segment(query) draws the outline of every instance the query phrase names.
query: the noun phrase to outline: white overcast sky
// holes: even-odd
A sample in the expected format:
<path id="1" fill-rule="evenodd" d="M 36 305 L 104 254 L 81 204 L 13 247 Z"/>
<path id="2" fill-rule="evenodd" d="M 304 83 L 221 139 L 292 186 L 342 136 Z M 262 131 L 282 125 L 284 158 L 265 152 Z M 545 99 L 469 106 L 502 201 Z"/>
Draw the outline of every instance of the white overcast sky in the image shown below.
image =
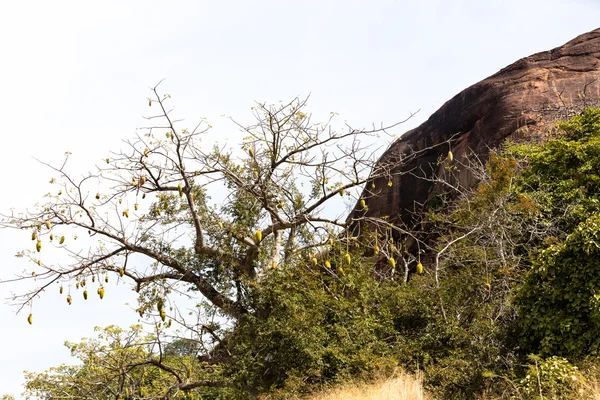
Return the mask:
<path id="1" fill-rule="evenodd" d="M 66 150 L 74 153 L 73 166 L 87 172 L 111 151 L 121 148 L 121 140 L 132 136 L 144 123 L 142 117 L 148 110 L 149 87 L 166 78 L 161 88 L 172 95 L 177 114 L 191 126 L 201 117 L 207 117 L 221 141 L 238 132 L 222 115 L 230 115 L 243 122 L 251 120 L 250 108 L 254 101 L 276 102 L 310 94 L 310 110 L 321 116 L 333 111 L 355 126 L 402 120 L 412 111 L 421 110 L 415 118 L 398 130 L 397 135 L 423 121 L 453 95 L 520 58 L 561 45 L 576 36 L 600 26 L 600 0 L 488 0 L 356 1 L 352 0 L 184 1 L 121 0 L 89 1 L 4 0 L 0 2 L 0 113 L 3 121 L 0 132 L 1 211 L 32 206 L 47 190 L 51 173 L 32 158 L 58 163 Z M 134 299 L 129 288 L 109 287 L 102 303 L 95 295 L 88 302 L 76 301 L 70 308 L 57 293 L 46 293 L 35 305 L 33 326 L 26 324 L 28 310 L 16 316 L 13 308 L 0 302 L 0 392 L 20 396 L 24 370 L 39 371 L 71 360 L 63 342 L 93 336 L 93 326 L 115 324 L 125 327 L 137 322 L 136 313 L 123 303 Z M 6 279 L 30 265 L 13 256 L 28 243 L 29 232 L 0 231 L 0 279 Z M 19 287 L 1 284 L 0 296 L 3 300 Z"/>

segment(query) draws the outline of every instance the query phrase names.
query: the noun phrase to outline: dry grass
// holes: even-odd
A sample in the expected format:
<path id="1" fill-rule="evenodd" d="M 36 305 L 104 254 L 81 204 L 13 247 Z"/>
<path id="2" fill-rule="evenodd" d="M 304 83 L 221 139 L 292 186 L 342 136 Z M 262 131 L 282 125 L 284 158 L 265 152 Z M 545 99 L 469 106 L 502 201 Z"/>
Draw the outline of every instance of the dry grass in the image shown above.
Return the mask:
<path id="1" fill-rule="evenodd" d="M 390 379 L 369 384 L 347 384 L 318 395 L 309 398 L 308 400 L 429 400 L 432 398 L 426 394 L 423 388 L 421 377 L 409 374 L 402 373 Z"/>
<path id="2" fill-rule="evenodd" d="M 587 380 L 582 386 L 583 386 L 581 391 L 582 395 L 582 399 L 593 400 L 600 400 L 600 383 L 597 377 L 593 377 Z"/>

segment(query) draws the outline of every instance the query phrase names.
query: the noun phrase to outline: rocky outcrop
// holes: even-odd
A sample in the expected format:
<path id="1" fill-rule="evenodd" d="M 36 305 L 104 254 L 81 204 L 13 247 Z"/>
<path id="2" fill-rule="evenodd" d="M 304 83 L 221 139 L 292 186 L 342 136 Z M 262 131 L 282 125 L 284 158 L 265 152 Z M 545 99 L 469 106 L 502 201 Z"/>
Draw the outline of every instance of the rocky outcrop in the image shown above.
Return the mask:
<path id="1" fill-rule="evenodd" d="M 396 221 L 405 221 L 425 206 L 432 190 L 433 182 L 424 179 L 441 172 L 442 165 L 436 165 L 436 161 L 445 158 L 450 147 L 456 160 L 472 152 L 484 158 L 489 154 L 489 149 L 497 146 L 507 138 L 518 140 L 537 140 L 548 132 L 556 120 L 568 118 L 586 107 L 600 105 L 600 28 L 580 36 L 560 47 L 524 58 L 466 89 L 447 102 L 420 126 L 407 132 L 386 151 L 378 163 L 383 164 L 413 150 L 421 151 L 417 157 L 395 169 L 391 187 L 386 177 L 374 181 L 377 192 L 364 194 L 371 216 L 387 216 Z M 458 172 L 459 183 L 469 186 L 473 181 L 467 170 Z"/>

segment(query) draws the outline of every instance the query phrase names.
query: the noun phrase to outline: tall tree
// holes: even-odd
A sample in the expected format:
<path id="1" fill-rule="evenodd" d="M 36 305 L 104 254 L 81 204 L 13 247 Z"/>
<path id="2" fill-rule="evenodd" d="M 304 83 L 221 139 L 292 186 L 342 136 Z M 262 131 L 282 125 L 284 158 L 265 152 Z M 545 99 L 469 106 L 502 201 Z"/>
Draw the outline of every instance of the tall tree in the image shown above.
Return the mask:
<path id="1" fill-rule="evenodd" d="M 47 165 L 53 173 L 51 181 L 56 187 L 35 210 L 3 216 L 2 226 L 30 231 L 33 245 L 19 254 L 34 262 L 35 275 L 23 274 L 19 279 L 32 281 L 31 291 L 16 295 L 14 302 L 22 308 L 30 306 L 52 285 L 59 285 L 68 302 L 75 301 L 64 287 L 96 292 L 101 298 L 111 293 L 106 287 L 111 275 L 131 284 L 139 294 L 139 312 L 142 317 L 153 314 L 169 324 L 171 320 L 194 332 L 200 360 L 213 360 L 226 343 L 236 322 L 256 313 L 255 295 L 260 292 L 261 277 L 304 262 L 314 263 L 332 276 L 340 274 L 335 265 L 350 264 L 349 247 L 358 240 L 391 261 L 392 274 L 395 267 L 393 258 L 398 249 L 394 242 L 402 228 L 390 224 L 387 219 L 365 216 L 370 200 L 379 192 L 372 182 L 382 178 L 391 183 L 401 171 L 399 167 L 427 149 L 388 156 L 385 163 L 376 163 L 381 144 L 376 140 L 398 124 L 356 130 L 348 125 L 338 130 L 334 125 L 334 112 L 323 122 L 314 122 L 306 109 L 306 100 L 299 99 L 273 106 L 258 104 L 253 108 L 255 123 L 249 126 L 237 125 L 246 135 L 238 150 L 216 145 L 209 149 L 201 140 L 211 134 L 211 126 L 202 120 L 193 130 L 181 129 L 168 106 L 170 96 L 160 94 L 155 86 L 148 104 L 157 113 L 147 119 L 152 125 L 133 139 L 126 141 L 126 148 L 107 157 L 95 172 L 82 175 L 68 171 L 69 153 L 61 166 Z M 201 305 L 197 323 L 187 324 L 168 296 L 175 292 L 194 297 Z M 71 257 L 69 263 L 57 263 L 39 256 L 50 245 Z M 352 228 L 359 225 L 375 227 L 379 234 L 356 238 Z M 92 245 L 83 252 L 72 241 L 82 233 L 90 238 Z M 359 210 L 349 218 L 340 196 Z M 340 250 L 338 260 L 328 260 L 332 247 Z M 181 390 L 192 387 L 190 382 L 178 380 Z M 406 261 L 417 265 L 413 256 Z"/>

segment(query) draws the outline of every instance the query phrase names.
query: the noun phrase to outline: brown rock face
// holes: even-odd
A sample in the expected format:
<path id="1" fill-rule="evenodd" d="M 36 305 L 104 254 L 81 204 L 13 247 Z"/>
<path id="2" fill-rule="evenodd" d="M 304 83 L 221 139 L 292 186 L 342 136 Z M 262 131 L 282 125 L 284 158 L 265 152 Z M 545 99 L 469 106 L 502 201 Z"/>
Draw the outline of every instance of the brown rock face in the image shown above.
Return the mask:
<path id="1" fill-rule="evenodd" d="M 426 203 L 434 184 L 421 177 L 429 177 L 441 171 L 436 161 L 446 156 L 450 146 L 456 160 L 470 153 L 486 158 L 490 148 L 496 147 L 507 138 L 521 141 L 538 139 L 551 129 L 555 120 L 568 118 L 589 106 L 600 106 L 600 28 L 580 36 L 560 47 L 524 58 L 466 89 L 447 102 L 419 127 L 407 132 L 386 151 L 379 162 L 383 163 L 413 149 L 422 150 L 435 145 L 441 144 L 423 152 L 408 164 L 396 168 L 392 187 L 388 186 L 387 179 L 375 181 L 378 193 L 366 196 L 370 216 L 390 216 L 391 220 L 407 222 L 412 212 L 421 210 Z M 472 178 L 467 171 L 460 171 L 459 180 L 462 185 L 472 185 Z M 412 175 L 406 171 L 416 171 Z M 451 145 L 446 143 L 452 138 Z"/>

